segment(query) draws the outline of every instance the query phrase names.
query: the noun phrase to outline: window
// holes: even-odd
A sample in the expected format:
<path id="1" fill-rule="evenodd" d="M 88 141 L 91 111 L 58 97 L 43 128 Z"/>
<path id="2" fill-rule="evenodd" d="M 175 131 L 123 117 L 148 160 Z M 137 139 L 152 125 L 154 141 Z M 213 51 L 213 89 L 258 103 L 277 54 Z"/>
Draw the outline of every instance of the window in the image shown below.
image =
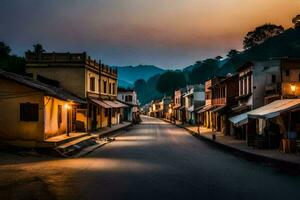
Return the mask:
<path id="1" fill-rule="evenodd" d="M 21 103 L 20 106 L 20 121 L 38 121 L 39 119 L 39 106 L 38 104 L 26 103 Z"/>
<path id="2" fill-rule="evenodd" d="M 107 107 L 104 111 L 104 114 L 106 118 L 108 115 L 108 110 Z"/>
<path id="3" fill-rule="evenodd" d="M 272 75 L 272 83 L 276 83 L 276 75 Z"/>
<path id="4" fill-rule="evenodd" d="M 90 91 L 95 91 L 95 78 L 94 77 L 90 77 Z"/>
<path id="5" fill-rule="evenodd" d="M 58 114 L 57 112 L 58 116 L 57 115 L 58 123 L 58 127 L 60 128 L 61 127 L 62 119 L 62 106 L 60 105 L 58 105 Z"/>
<path id="6" fill-rule="evenodd" d="M 132 95 L 126 95 L 125 100 L 125 102 L 132 102 Z"/>
<path id="7" fill-rule="evenodd" d="M 286 69 L 288 70 L 285 70 L 285 72 L 286 76 L 290 76 L 290 70 Z"/>
<path id="8" fill-rule="evenodd" d="M 113 84 L 109 83 L 109 94 L 111 94 L 111 85 Z"/>
<path id="9" fill-rule="evenodd" d="M 111 93 L 115 94 L 115 83 L 113 83 L 112 86 L 113 87 L 112 90 L 113 92 Z"/>
<path id="10" fill-rule="evenodd" d="M 103 81 L 103 92 L 106 93 L 107 93 L 107 82 L 105 81 Z"/>

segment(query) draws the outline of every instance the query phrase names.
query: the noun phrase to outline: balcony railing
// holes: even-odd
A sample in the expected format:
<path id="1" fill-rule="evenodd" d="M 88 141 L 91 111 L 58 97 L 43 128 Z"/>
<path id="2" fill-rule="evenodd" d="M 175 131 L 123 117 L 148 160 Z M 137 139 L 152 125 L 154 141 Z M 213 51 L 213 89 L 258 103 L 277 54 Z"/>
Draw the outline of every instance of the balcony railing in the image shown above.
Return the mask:
<path id="1" fill-rule="evenodd" d="M 226 104 L 226 98 L 219 98 L 215 99 L 212 99 L 212 105 L 222 105 Z"/>

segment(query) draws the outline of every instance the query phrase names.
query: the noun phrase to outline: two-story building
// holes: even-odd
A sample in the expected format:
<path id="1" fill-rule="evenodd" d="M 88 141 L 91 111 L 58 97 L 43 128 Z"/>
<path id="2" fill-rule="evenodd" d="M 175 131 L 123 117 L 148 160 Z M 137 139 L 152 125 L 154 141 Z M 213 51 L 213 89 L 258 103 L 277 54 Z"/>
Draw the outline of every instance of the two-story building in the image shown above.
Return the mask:
<path id="1" fill-rule="evenodd" d="M 205 97 L 204 86 L 200 84 L 196 84 L 194 85 L 187 86 L 187 88 L 186 92 L 183 96 L 185 99 L 185 106 L 184 104 L 186 111 L 185 110 L 186 115 L 186 122 L 190 123 L 191 124 L 196 124 L 197 112 L 205 103 Z"/>
<path id="2" fill-rule="evenodd" d="M 185 104 L 184 98 L 183 96 L 186 90 L 185 88 L 180 88 L 182 89 L 175 90 L 174 94 L 174 98 L 173 102 L 174 102 L 173 110 L 175 121 L 182 122 L 185 118 L 185 107 L 184 102 Z"/>
<path id="3" fill-rule="evenodd" d="M 239 68 L 238 69 L 240 79 L 239 82 L 239 106 L 232 110 L 239 114 L 229 119 L 232 123 L 232 131 L 233 135 L 237 135 L 241 138 L 246 138 L 249 145 L 256 145 L 258 136 L 260 139 L 261 143 L 268 141 L 268 145 L 264 145 L 271 147 L 278 146 L 280 141 L 283 137 L 284 127 L 286 127 L 288 122 L 283 122 L 285 121 L 279 118 L 289 112 L 296 114 L 295 108 L 297 107 L 297 100 L 292 100 L 293 98 L 297 98 L 299 94 L 297 88 L 299 85 L 299 73 L 300 65 L 299 59 L 274 59 L 263 61 L 249 62 Z M 273 131 L 272 133 L 267 131 L 271 125 Z M 277 110 L 277 114 L 271 115 L 274 110 Z M 292 126 L 297 127 L 297 120 L 293 120 L 296 124 Z M 283 99 L 289 99 L 288 101 L 284 101 Z"/>
<path id="4" fill-rule="evenodd" d="M 118 88 L 118 100 L 127 105 L 128 107 L 123 109 L 122 120 L 126 121 L 135 122 L 138 120 L 139 110 L 139 104 L 137 96 L 137 94 L 134 89 L 132 89 Z"/>
<path id="5" fill-rule="evenodd" d="M 86 128 L 89 131 L 94 131 L 98 129 L 114 125 L 120 123 L 120 109 L 126 106 L 125 105 L 116 101 L 117 97 L 117 70 L 109 67 L 101 63 L 101 61 L 92 60 L 86 53 L 41 53 L 37 56 L 35 53 L 27 52 L 26 55 L 26 73 L 37 80 L 47 80 L 71 92 L 79 97 L 88 100 L 88 105 L 81 107 L 79 111 L 83 117 L 75 116 L 80 120 L 85 120 Z"/>
<path id="6" fill-rule="evenodd" d="M 220 78 L 216 83 L 216 84 L 211 87 L 212 93 L 212 97 L 211 101 L 214 108 L 211 112 L 212 112 L 212 127 L 215 131 L 219 131 L 223 133 L 224 135 L 228 135 L 230 132 L 229 127 L 229 122 L 228 118 L 232 115 L 231 112 L 231 108 L 237 105 L 237 101 L 236 97 L 239 95 L 238 84 L 239 75 L 238 74 L 234 75 L 229 74 L 226 78 Z"/>
<path id="7" fill-rule="evenodd" d="M 198 116 L 200 120 L 200 124 L 207 128 L 211 129 L 213 126 L 213 122 L 214 122 L 213 118 L 212 111 L 215 107 L 213 104 L 212 99 L 212 86 L 217 84 L 220 81 L 218 77 L 216 77 L 211 79 L 210 79 L 205 82 L 205 103 L 204 107 L 197 111 Z"/>

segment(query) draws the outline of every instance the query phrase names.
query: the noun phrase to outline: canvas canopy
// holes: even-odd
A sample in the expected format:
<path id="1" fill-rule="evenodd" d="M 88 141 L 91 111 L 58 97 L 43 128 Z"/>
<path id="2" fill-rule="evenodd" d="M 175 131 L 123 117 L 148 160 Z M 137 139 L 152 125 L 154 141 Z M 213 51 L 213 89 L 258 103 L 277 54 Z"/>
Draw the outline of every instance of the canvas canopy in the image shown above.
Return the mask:
<path id="1" fill-rule="evenodd" d="M 105 100 L 103 102 L 113 108 L 117 108 L 128 107 L 128 106 L 117 101 L 113 101 Z"/>
<path id="2" fill-rule="evenodd" d="M 245 113 L 229 118 L 229 122 L 230 121 L 232 122 L 234 126 L 241 126 L 247 123 L 248 121 L 248 117 L 247 113 Z"/>
<path id="3" fill-rule="evenodd" d="M 106 108 L 111 108 L 111 106 L 99 100 L 95 99 L 91 99 L 91 103 L 92 102 L 101 107 Z"/>
<path id="4" fill-rule="evenodd" d="M 300 108 L 300 99 L 285 99 L 283 100 L 277 100 L 271 103 L 256 109 L 251 111 L 247 113 L 249 118 L 251 118 L 258 119 L 256 118 L 264 119 L 268 119 L 276 117 L 280 115 L 281 113 L 294 110 L 295 109 Z"/>
<path id="5" fill-rule="evenodd" d="M 215 107 L 211 106 L 213 105 L 206 105 L 206 106 L 197 112 L 198 114 L 199 112 L 199 114 L 209 110 Z"/>

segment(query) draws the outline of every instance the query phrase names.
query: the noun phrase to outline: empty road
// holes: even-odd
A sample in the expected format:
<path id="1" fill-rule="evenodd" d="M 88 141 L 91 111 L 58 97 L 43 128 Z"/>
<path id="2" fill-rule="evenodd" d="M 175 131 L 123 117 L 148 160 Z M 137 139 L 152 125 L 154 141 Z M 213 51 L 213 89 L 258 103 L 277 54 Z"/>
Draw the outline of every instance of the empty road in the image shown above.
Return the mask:
<path id="1" fill-rule="evenodd" d="M 184 130 L 155 118 L 143 117 L 142 124 L 135 126 L 123 134 L 118 136 L 115 141 L 96 150 L 83 158 L 69 159 L 36 159 L 29 162 L 13 162 L 0 165 L 0 199 L 110 199 L 114 200 L 135 199 L 139 200 L 172 199 L 255 199 L 284 199 L 289 198 L 300 199 L 300 176 L 296 174 L 288 174 L 277 169 L 254 161 L 250 161 L 221 150 L 213 145 L 209 144 L 194 137 Z"/>

